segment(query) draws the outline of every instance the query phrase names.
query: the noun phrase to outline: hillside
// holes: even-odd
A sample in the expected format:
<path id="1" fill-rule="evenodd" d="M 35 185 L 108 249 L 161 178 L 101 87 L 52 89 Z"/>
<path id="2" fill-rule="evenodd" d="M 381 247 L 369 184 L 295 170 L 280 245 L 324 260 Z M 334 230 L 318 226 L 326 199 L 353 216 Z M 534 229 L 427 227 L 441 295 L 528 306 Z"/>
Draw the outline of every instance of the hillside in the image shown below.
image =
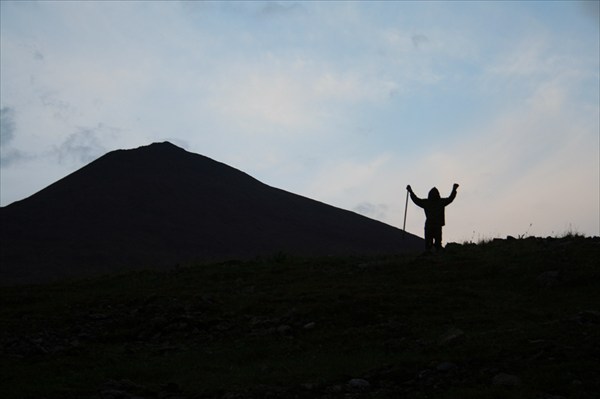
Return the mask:
<path id="1" fill-rule="evenodd" d="M 168 398 L 448 398 L 596 398 L 600 388 L 600 277 L 600 238 L 569 237 L 498 240 L 483 244 L 449 245 L 444 254 L 432 256 L 413 255 L 309 258 L 285 256 L 184 267 L 168 271 L 146 271 L 71 282 L 6 288 L 0 291 L 0 390 L 5 398 L 95 398 L 99 399 Z"/>
<path id="2" fill-rule="evenodd" d="M 63 278 L 96 275 L 118 271 L 152 267 L 166 269 L 191 261 L 245 259 L 282 253 L 305 256 L 394 254 L 422 247 L 422 239 L 375 220 L 266 185 L 238 170 L 198 154 L 188 152 L 166 141 L 131 150 L 120 150 L 111 152 L 26 199 L 0 208 L 0 262 L 0 282 L 4 284 L 54 281 Z"/>

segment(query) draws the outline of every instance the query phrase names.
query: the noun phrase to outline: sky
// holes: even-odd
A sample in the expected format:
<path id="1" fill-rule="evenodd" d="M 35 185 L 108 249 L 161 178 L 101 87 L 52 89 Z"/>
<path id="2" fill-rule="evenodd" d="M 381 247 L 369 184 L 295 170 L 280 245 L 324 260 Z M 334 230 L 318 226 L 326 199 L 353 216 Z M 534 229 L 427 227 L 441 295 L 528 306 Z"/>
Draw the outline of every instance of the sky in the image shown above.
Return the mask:
<path id="1" fill-rule="evenodd" d="M 559 236 L 571 232 L 592 236 L 600 236 L 600 14 L 598 1 L 452 2 L 423 1 L 315 2 L 0 1 L 0 206 L 24 199 L 110 151 L 166 141 L 240 169 L 264 183 L 403 228 L 407 185 L 411 185 L 417 195 L 424 198 L 434 185 L 447 197 L 454 183 L 461 184 L 455 201 L 446 208 L 445 242 L 477 241 L 508 236 Z M 424 212 L 411 203 L 406 212 L 406 230 L 423 237 Z"/>

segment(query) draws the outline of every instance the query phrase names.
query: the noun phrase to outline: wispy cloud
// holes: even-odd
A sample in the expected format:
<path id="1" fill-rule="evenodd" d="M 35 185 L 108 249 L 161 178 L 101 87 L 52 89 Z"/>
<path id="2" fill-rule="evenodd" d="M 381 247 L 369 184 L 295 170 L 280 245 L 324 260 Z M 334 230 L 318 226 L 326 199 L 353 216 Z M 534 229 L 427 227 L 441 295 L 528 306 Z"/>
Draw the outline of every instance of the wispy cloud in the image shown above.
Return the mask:
<path id="1" fill-rule="evenodd" d="M 0 168 L 3 168 L 11 166 L 21 161 L 27 160 L 28 156 L 19 149 L 14 147 L 13 144 L 15 137 L 16 128 L 15 117 L 15 109 L 9 106 L 0 107 Z"/>
<path id="2" fill-rule="evenodd" d="M 15 131 L 14 108 L 6 106 L 1 108 L 0 109 L 0 146 L 7 146 L 14 138 Z"/>
<path id="3" fill-rule="evenodd" d="M 260 14 L 267 16 L 286 16 L 295 15 L 301 13 L 306 13 L 306 9 L 302 5 L 301 3 L 293 2 L 284 2 L 270 1 L 260 7 Z"/>
<path id="4" fill-rule="evenodd" d="M 78 128 L 76 132 L 68 136 L 55 150 L 60 163 L 69 162 L 74 162 L 75 165 L 82 165 L 90 162 L 107 152 L 107 148 L 103 146 L 102 142 L 107 141 L 102 139 L 102 134 L 108 132 L 108 134 L 114 134 L 116 129 L 110 129 L 103 125 L 99 125 L 94 128 Z"/>

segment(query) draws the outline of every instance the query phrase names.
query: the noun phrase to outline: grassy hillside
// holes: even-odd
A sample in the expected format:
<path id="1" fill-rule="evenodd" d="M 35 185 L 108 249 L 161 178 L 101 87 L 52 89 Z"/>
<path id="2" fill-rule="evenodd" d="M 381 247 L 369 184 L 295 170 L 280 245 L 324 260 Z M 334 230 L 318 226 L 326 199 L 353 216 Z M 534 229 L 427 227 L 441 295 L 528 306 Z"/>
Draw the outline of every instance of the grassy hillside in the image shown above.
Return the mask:
<path id="1" fill-rule="evenodd" d="M 600 389 L 600 238 L 567 237 L 556 239 L 497 240 L 479 245 L 449 245 L 445 253 L 431 256 L 407 255 L 397 257 L 296 259 L 286 257 L 185 267 L 171 272 L 143 272 L 49 285 L 2 288 L 0 296 L 0 388 L 3 398 L 296 398 L 595 398 Z"/>

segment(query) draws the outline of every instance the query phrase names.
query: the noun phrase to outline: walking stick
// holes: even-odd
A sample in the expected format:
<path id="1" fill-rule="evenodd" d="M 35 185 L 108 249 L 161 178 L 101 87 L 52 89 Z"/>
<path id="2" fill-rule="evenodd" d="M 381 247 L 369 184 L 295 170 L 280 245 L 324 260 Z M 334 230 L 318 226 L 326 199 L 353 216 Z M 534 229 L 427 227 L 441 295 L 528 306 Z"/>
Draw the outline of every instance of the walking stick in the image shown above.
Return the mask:
<path id="1" fill-rule="evenodd" d="M 405 225 L 406 227 L 407 209 L 409 196 L 409 192 L 407 189 L 407 192 L 405 206 L 404 220 L 403 227 L 404 234 L 406 234 Z"/>

